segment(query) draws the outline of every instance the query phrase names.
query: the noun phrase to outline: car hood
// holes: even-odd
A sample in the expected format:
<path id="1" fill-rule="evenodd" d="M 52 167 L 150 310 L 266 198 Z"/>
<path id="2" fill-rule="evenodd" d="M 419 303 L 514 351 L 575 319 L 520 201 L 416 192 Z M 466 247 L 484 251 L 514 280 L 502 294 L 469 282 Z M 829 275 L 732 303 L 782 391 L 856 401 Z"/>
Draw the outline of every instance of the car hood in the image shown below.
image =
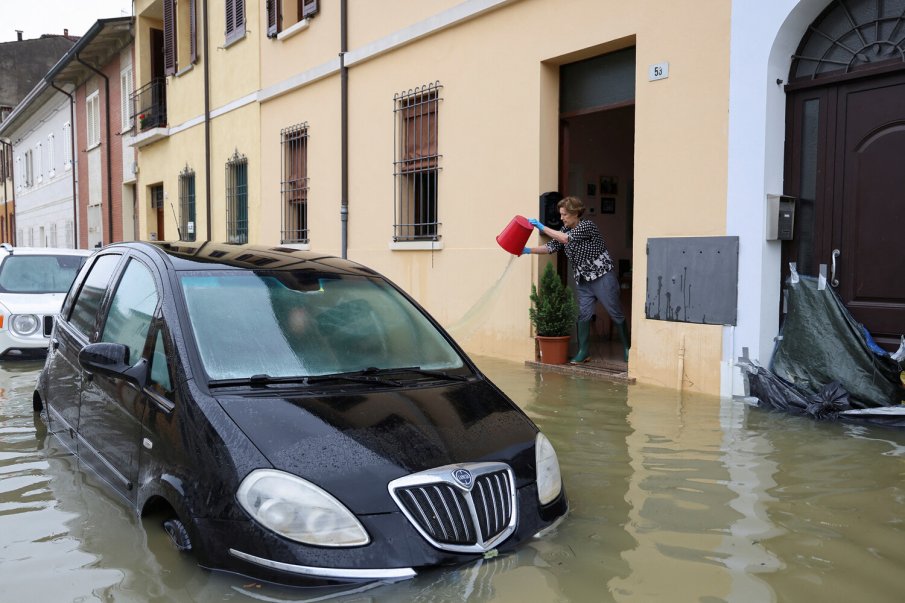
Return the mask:
<path id="1" fill-rule="evenodd" d="M 24 294 L 5 293 L 0 296 L 0 303 L 12 314 L 27 314 L 54 315 L 60 312 L 66 293 L 46 293 L 36 294 L 32 293 Z"/>
<path id="2" fill-rule="evenodd" d="M 519 486 L 534 479 L 534 444 L 537 428 L 512 402 L 483 380 L 444 386 L 288 397 L 262 396 L 222 396 L 218 398 L 222 407 L 276 469 L 298 475 L 322 487 L 342 501 L 355 513 L 382 513 L 397 510 L 388 493 L 387 482 L 404 475 L 448 464 L 477 461 L 502 461 L 512 465 Z"/>

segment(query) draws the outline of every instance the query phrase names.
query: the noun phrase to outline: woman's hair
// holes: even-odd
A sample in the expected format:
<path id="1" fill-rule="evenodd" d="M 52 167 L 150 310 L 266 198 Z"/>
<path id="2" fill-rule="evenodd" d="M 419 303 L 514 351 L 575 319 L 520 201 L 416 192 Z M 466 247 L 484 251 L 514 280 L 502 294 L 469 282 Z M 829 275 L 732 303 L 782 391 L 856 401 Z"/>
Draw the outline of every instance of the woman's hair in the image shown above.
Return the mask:
<path id="1" fill-rule="evenodd" d="M 585 211 L 585 207 L 582 201 L 578 197 L 570 196 L 559 201 L 556 207 L 565 209 L 567 213 L 577 215 L 580 219 Z"/>

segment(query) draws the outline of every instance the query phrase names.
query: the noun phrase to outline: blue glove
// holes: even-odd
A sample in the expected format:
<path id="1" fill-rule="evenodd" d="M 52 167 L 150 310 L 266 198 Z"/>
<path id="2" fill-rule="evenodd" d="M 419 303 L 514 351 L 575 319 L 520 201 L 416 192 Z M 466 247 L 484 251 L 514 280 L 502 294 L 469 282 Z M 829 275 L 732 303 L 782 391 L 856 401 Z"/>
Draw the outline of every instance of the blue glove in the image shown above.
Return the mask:
<path id="1" fill-rule="evenodd" d="M 524 247 L 522 253 L 522 255 L 529 254 L 531 253 L 531 248 L 527 247 Z"/>
<path id="2" fill-rule="evenodd" d="M 536 228 L 541 231 L 543 230 L 544 226 L 539 220 L 532 218 L 528 220 L 530 224 Z"/>

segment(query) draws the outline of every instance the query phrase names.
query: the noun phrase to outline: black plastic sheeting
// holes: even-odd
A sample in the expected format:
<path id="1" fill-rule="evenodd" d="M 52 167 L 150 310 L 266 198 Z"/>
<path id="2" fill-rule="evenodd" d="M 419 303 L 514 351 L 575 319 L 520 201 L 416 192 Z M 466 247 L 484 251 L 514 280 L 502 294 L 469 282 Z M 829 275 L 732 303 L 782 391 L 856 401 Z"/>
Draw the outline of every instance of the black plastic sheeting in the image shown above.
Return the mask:
<path id="1" fill-rule="evenodd" d="M 788 310 L 773 355 L 769 370 L 750 362 L 741 362 L 751 395 L 757 398 L 761 406 L 820 419 L 859 418 L 864 415 L 845 411 L 898 406 L 905 402 L 905 388 L 901 379 L 903 368 L 897 360 L 885 352 L 877 353 L 869 346 L 869 334 L 854 320 L 837 294 L 829 287 L 820 288 L 820 280 L 814 277 L 800 276 L 786 281 Z M 899 418 L 888 417 L 887 423 L 905 422 L 905 414 Z"/>

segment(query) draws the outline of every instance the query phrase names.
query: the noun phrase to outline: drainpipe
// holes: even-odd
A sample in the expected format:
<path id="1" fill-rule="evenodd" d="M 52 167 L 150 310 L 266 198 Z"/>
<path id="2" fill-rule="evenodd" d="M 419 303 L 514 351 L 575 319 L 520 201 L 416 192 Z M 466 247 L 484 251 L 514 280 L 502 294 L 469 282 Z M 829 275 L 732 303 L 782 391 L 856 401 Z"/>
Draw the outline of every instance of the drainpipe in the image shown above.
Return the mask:
<path id="1" fill-rule="evenodd" d="M 76 181 L 76 166 L 75 159 L 74 110 L 75 99 L 72 94 L 57 86 L 52 80 L 50 83 L 51 87 L 68 96 L 70 103 L 70 135 L 71 155 L 72 161 L 71 165 L 73 204 L 73 239 L 75 248 L 79 249 L 78 238 L 78 211 Z"/>
<path id="2" fill-rule="evenodd" d="M 340 35 L 340 47 L 341 105 L 341 246 L 341 257 L 346 260 L 348 245 L 348 69 L 345 65 L 344 57 L 347 51 L 347 23 L 348 19 L 347 8 L 347 0 L 341 0 L 340 7 L 341 30 Z"/>
<path id="3" fill-rule="evenodd" d="M 2 161 L 4 161 L 4 165 L 0 166 L 0 170 L 3 174 L 4 201 L 5 219 L 6 228 L 7 232 L 3 233 L 4 237 L 11 230 L 9 227 L 9 202 L 7 185 L 6 180 L 7 180 L 5 172 L 7 167 L 14 165 L 11 155 L 12 151 L 12 144 L 0 139 L 0 146 L 5 148 L 2 154 Z"/>
<path id="4" fill-rule="evenodd" d="M 205 172 L 206 234 L 205 241 L 210 241 L 212 229 L 211 200 L 211 141 L 210 112 L 209 67 L 210 63 L 209 42 L 208 0 L 203 0 L 203 36 L 204 54 L 203 58 L 204 66 L 204 103 L 205 145 Z"/>
<path id="5" fill-rule="evenodd" d="M 83 65 L 87 67 L 103 78 L 105 83 L 105 96 L 106 140 L 107 174 L 107 194 L 108 198 L 107 202 L 108 224 L 108 244 L 113 242 L 113 222 L 112 199 L 112 152 L 111 148 L 110 95 L 109 78 L 103 73 L 93 66 L 83 61 L 76 52 L 76 60 Z"/>

